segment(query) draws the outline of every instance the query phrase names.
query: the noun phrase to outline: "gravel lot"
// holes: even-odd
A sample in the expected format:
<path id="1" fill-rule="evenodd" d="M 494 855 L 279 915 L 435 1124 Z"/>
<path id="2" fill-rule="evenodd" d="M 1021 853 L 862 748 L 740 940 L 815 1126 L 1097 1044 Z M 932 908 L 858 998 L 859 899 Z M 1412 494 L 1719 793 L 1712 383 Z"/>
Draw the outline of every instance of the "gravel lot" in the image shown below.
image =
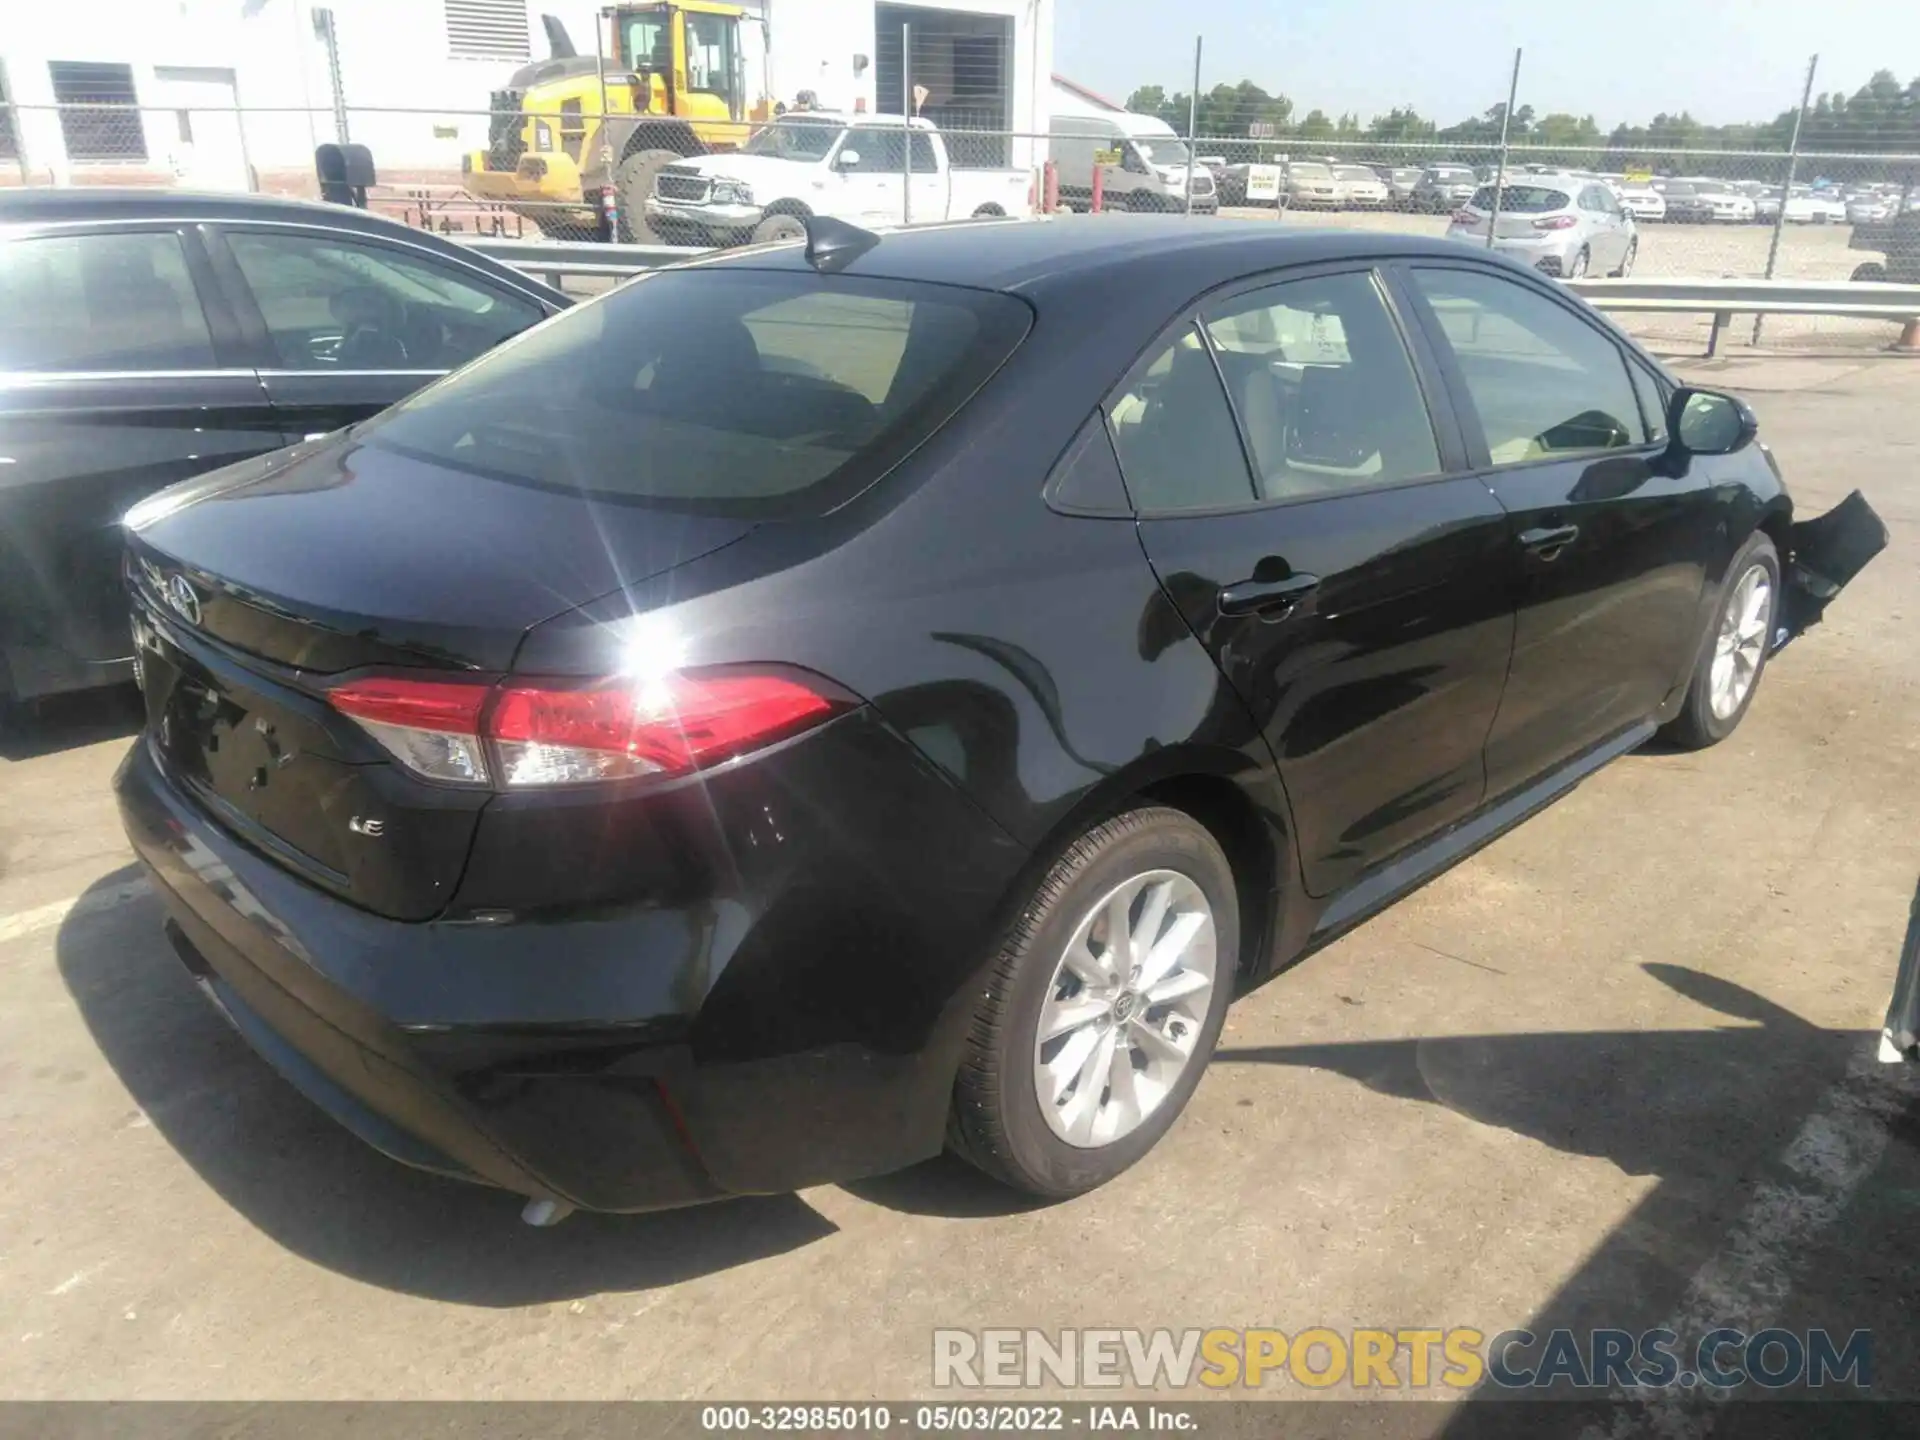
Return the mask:
<path id="1" fill-rule="evenodd" d="M 1919 1398 L 1920 1080 L 1870 1061 L 1920 862 L 1915 621 L 1920 621 L 1920 367 L 1896 360 L 1738 359 L 1696 372 L 1750 396 L 1807 513 L 1866 486 L 1895 541 L 1810 637 L 1781 656 L 1738 737 L 1709 753 L 1631 755 L 1519 830 L 1240 1004 L 1191 1110 L 1151 1160 L 1099 1193 L 1057 1207 L 1025 1208 L 944 1160 L 884 1179 L 659 1216 L 577 1217 L 548 1232 L 521 1227 L 513 1199 L 404 1170 L 353 1141 L 268 1071 L 205 1005 L 160 937 L 157 906 L 129 862 L 106 787 L 136 721 L 126 696 L 62 704 L 0 754 L 0 1388 L 7 1398 L 545 1397 L 846 1398 L 925 1395 L 934 1326 L 1453 1326 L 1651 1326 L 1675 1316 L 1875 1332 L 1874 1393 Z M 1424 1434 L 1456 1423 L 1447 1407 L 1421 1413 Z M 1794 235 L 1807 253 L 1837 236 Z"/>

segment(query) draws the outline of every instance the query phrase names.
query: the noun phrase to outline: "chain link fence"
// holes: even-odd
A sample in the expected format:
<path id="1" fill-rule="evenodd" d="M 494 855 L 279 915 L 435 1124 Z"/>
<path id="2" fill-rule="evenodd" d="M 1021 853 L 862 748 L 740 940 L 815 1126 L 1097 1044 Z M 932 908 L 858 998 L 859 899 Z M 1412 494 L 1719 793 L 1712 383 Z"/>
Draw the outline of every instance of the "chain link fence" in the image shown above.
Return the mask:
<path id="1" fill-rule="evenodd" d="M 1605 179 L 1635 222 L 1631 273 L 1642 277 L 1920 280 L 1920 148 L 1886 148 L 1905 131 L 1875 130 L 1863 149 L 1808 151 L 1687 147 L 1662 136 L 1580 145 L 1480 134 L 1447 139 L 1334 136 L 1254 118 L 1232 133 L 1169 134 L 1152 145 L 1155 168 L 1196 159 L 1196 212 L 1296 226 L 1337 226 L 1445 236 L 1455 213 L 1504 173 L 1509 188 L 1546 173 Z M 684 153 L 662 153 L 638 171 L 625 157 L 658 139 L 680 152 L 772 147 L 768 121 L 682 126 L 671 140 L 643 133 L 653 119 L 575 99 L 550 110 L 501 91 L 486 109 L 424 111 L 377 107 L 163 108 L 133 104 L 108 85 L 94 99 L 51 106 L 0 103 L 0 185 L 129 185 L 241 190 L 318 198 L 313 149 L 344 138 L 369 146 L 379 173 L 366 204 L 405 223 L 452 235 L 737 244 L 753 237 L 750 224 L 725 234 L 647 221 L 642 198 L 656 184 L 709 194 L 709 180 L 685 172 Z M 1086 120 L 1060 118 L 1048 133 L 1009 129 L 990 105 L 968 103 L 964 77 L 914 71 L 919 48 L 908 36 L 902 49 L 878 56 L 884 87 L 906 87 L 941 130 L 959 195 L 968 172 L 1001 172 L 1006 213 L 1042 208 L 1057 193 L 1061 208 L 1091 208 L 1091 176 L 1074 173 L 1077 152 L 1063 134 Z M 1898 327 L 1877 321 L 1809 317 L 1767 322 L 1767 343 L 1779 346 L 1888 344 Z M 1134 146 L 1110 140 L 1103 210 L 1182 209 L 1178 194 L 1127 192 L 1122 181 Z M 1630 317 L 1625 323 L 1658 342 L 1704 344 L 1707 317 Z M 1201 111 L 1201 126 L 1237 124 L 1240 110 Z M 903 198 L 911 181 L 897 155 L 874 160 L 901 173 Z M 949 218 L 924 201 L 913 221 Z M 781 119 L 804 121 L 805 99 Z"/>

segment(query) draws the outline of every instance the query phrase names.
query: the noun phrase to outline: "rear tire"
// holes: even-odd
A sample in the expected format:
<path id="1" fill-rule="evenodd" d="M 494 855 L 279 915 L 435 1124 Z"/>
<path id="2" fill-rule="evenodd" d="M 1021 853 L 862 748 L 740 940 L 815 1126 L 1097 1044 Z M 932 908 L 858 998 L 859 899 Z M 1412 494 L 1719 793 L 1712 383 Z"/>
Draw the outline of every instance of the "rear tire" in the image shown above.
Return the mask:
<path id="1" fill-rule="evenodd" d="M 1583 248 L 1575 257 L 1564 278 L 1569 279 L 1580 279 L 1586 277 L 1590 263 L 1590 256 L 1588 250 Z"/>
<path id="2" fill-rule="evenodd" d="M 1003 938 L 988 972 L 955 1085 L 948 1140 L 953 1151 L 1004 1184 L 1044 1198 L 1066 1198 L 1103 1185 L 1142 1158 L 1177 1119 L 1206 1069 L 1228 1006 L 1239 957 L 1238 903 L 1232 868 L 1213 835 L 1184 812 L 1155 806 L 1129 811 L 1096 825 L 1065 848 Z M 1115 915 L 1124 917 L 1125 933 L 1115 942 Z"/>
<path id="3" fill-rule="evenodd" d="M 1777 549 L 1769 536 L 1756 530 L 1734 557 L 1712 612 L 1681 711 L 1660 734 L 1671 743 L 1685 749 L 1701 749 L 1719 743 L 1734 732 L 1758 693 L 1780 614 L 1781 574 Z"/>

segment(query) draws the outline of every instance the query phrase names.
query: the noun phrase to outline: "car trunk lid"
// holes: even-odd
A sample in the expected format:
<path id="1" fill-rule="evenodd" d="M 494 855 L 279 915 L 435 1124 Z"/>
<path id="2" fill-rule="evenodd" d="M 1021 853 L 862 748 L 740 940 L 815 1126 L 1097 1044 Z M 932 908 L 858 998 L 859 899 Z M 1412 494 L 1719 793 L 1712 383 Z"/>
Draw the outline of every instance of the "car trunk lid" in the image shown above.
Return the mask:
<path id="1" fill-rule="evenodd" d="M 487 789 L 430 783 L 403 770 L 367 733 L 328 704 L 325 692 L 343 673 L 376 670 L 508 672 L 525 631 L 544 620 L 732 542 L 752 527 L 748 522 L 605 504 L 475 476 L 341 438 L 264 464 L 244 465 L 156 498 L 129 516 L 129 577 L 150 744 L 169 775 L 211 818 L 270 858 L 366 909 L 404 920 L 427 919 L 443 908 L 463 868 Z"/>

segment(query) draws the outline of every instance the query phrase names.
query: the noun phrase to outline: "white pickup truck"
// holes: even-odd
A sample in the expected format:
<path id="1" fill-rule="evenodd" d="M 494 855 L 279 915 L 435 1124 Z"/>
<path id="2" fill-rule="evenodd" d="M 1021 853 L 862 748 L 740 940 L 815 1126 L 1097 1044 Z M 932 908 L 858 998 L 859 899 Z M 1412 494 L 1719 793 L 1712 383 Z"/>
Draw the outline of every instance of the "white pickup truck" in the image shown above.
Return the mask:
<path id="1" fill-rule="evenodd" d="M 1025 170 L 953 168 L 944 139 L 936 127 L 924 119 L 810 111 L 785 115 L 756 133 L 741 149 L 673 162 L 657 173 L 645 216 L 655 232 L 674 242 L 723 246 L 790 238 L 804 234 L 802 219 L 812 213 L 868 227 L 1031 213 L 1030 176 Z"/>

